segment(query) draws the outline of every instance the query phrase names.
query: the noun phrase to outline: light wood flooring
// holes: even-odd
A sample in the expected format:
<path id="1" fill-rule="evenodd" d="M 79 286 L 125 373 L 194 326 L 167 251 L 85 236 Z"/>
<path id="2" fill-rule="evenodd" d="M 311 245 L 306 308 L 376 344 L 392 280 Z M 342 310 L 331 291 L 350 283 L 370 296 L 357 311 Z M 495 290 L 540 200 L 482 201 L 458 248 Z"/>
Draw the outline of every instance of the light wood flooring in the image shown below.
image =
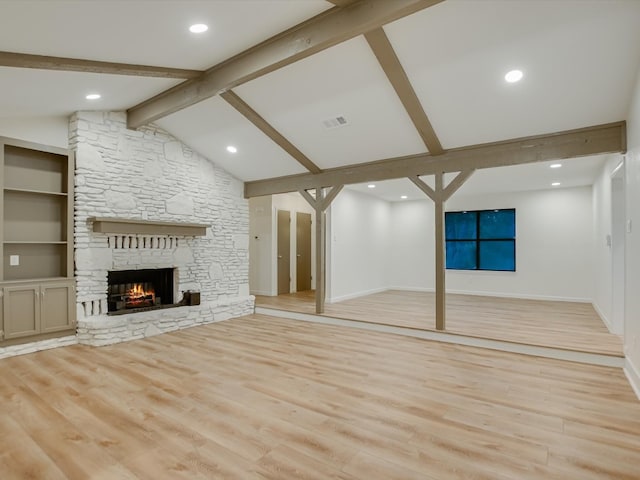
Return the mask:
<path id="1" fill-rule="evenodd" d="M 640 406 L 621 370 L 441 343 L 376 332 L 255 315 L 98 349 L 79 345 L 0 360 L 0 477 L 4 480 L 115 479 L 359 480 L 440 480 L 463 479 L 486 480 L 638 480 L 640 473 Z"/>
<path id="2" fill-rule="evenodd" d="M 621 337 L 611 334 L 590 304 L 555 301 L 547 301 L 449 294 L 446 298 L 447 304 L 446 331 L 450 333 L 539 346 L 618 356 L 624 356 Z M 325 315 L 338 318 L 435 331 L 435 298 L 434 293 L 399 291 L 387 291 L 331 304 L 325 304 Z M 315 314 L 315 291 L 307 291 L 275 297 L 256 296 L 256 306 L 310 314 Z"/>

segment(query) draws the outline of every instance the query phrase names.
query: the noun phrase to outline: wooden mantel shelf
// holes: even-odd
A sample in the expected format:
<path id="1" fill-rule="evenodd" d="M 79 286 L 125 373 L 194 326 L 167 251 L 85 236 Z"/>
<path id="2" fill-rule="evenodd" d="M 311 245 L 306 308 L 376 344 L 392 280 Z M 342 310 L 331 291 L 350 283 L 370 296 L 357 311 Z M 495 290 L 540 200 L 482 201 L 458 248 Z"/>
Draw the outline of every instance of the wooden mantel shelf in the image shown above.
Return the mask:
<path id="1" fill-rule="evenodd" d="M 151 221 L 139 219 L 130 219 L 95 217 L 90 217 L 88 220 L 93 223 L 93 231 L 100 233 L 123 234 L 158 235 L 202 236 L 206 236 L 206 229 L 211 225 L 190 223 L 172 222 Z"/>

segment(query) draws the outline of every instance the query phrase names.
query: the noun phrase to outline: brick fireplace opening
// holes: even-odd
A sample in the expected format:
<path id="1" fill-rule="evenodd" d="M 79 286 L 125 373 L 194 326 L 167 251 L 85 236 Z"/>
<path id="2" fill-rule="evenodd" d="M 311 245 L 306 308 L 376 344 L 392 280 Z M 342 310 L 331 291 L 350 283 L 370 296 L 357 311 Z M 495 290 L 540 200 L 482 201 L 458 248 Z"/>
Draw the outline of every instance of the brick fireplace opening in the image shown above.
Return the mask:
<path id="1" fill-rule="evenodd" d="M 146 269 L 109 271 L 107 276 L 108 284 L 108 315 L 114 315 L 165 308 L 176 306 L 174 296 L 174 284 L 175 268 L 161 268 L 159 269 Z"/>

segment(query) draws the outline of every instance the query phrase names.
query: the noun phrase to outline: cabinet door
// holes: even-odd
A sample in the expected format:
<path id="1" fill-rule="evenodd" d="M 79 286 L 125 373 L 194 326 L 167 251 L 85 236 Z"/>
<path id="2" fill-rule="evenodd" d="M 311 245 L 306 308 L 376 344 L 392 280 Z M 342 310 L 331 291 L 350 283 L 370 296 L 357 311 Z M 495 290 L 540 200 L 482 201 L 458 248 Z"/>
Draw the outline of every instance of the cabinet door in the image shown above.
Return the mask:
<path id="1" fill-rule="evenodd" d="M 4 339 L 10 339 L 33 335 L 40 333 L 40 284 L 23 284 L 25 285 L 3 287 L 3 303 Z"/>
<path id="2" fill-rule="evenodd" d="M 53 282 L 41 284 L 41 333 L 50 333 L 69 329 L 75 327 L 75 300 L 73 282 Z"/>

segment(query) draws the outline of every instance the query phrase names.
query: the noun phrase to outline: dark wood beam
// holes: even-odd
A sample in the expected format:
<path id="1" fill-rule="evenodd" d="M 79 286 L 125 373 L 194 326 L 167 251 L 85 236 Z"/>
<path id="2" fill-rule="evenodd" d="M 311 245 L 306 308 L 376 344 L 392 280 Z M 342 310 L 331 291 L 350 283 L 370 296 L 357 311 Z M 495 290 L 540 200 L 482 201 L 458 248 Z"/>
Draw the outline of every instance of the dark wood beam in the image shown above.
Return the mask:
<path id="1" fill-rule="evenodd" d="M 313 173 L 320 173 L 321 169 L 280 133 L 236 94 L 232 91 L 222 92 L 221 97 L 258 128 L 267 136 L 308 170 Z"/>
<path id="2" fill-rule="evenodd" d="M 213 67 L 196 79 L 185 82 L 129 109 L 128 114 L 128 128 L 137 128 L 244 83 L 305 58 L 388 23 L 439 3 L 444 0 L 360 0 L 343 8 L 332 8 L 224 62 Z"/>
<path id="3" fill-rule="evenodd" d="M 365 37 L 368 43 L 408 114 L 431 155 L 438 155 L 443 153 L 443 148 L 405 72 L 383 28 L 379 28 L 366 33 Z"/>
<path id="4" fill-rule="evenodd" d="M 312 188 L 317 186 L 344 185 L 434 174 L 438 172 L 444 173 L 522 164 L 608 153 L 626 152 L 626 123 L 623 121 L 614 123 L 567 131 L 453 149 L 448 150 L 442 155 L 436 156 L 421 154 L 325 170 L 318 174 L 302 174 L 249 182 L 245 182 L 245 197 L 250 197 L 295 191 Z"/>
<path id="5" fill-rule="evenodd" d="M 203 71 L 153 66 L 117 63 L 80 59 L 46 56 L 1 51 L 0 56 L 0 66 L 9 67 L 78 72 L 136 76 L 177 79 L 193 79 L 202 75 Z"/>

